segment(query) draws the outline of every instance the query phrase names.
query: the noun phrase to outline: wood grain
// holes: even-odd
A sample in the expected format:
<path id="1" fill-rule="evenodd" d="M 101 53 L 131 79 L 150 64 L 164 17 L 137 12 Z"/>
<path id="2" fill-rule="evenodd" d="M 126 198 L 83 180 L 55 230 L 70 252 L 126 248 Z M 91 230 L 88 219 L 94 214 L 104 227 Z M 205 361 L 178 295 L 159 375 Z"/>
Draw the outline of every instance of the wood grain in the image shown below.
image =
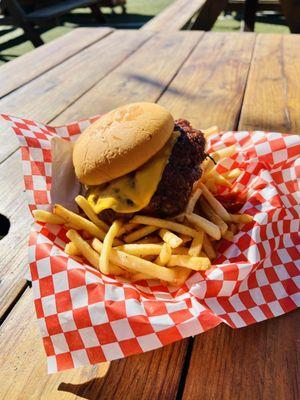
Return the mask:
<path id="1" fill-rule="evenodd" d="M 27 267 L 27 248 L 28 236 L 32 219 L 29 212 L 27 204 L 27 198 L 23 188 L 23 175 L 19 153 L 16 153 L 0 165 L 0 213 L 6 216 L 10 221 L 11 225 L 8 234 L 0 242 L 0 319 L 4 313 L 15 299 L 26 284 L 24 277 L 25 268 Z"/>
<path id="2" fill-rule="evenodd" d="M 197 32 L 174 32 L 170 33 L 163 33 L 155 36 L 129 57 L 116 69 L 68 108 L 51 123 L 60 125 L 69 121 L 81 119 L 96 114 L 105 112 L 125 103 L 137 101 L 146 101 L 155 102 L 173 78 L 191 52 L 202 37 L 203 33 Z M 178 91 L 177 95 L 181 95 Z"/>
<path id="3" fill-rule="evenodd" d="M 158 102 L 169 109 L 175 118 L 184 117 L 193 123 L 195 127 L 204 128 L 217 124 L 221 130 L 236 128 L 246 83 L 255 38 L 253 34 L 218 33 L 210 32 L 205 35 Z"/>
<path id="4" fill-rule="evenodd" d="M 151 32 L 127 31 L 125 36 L 124 31 L 119 30 L 100 41 L 92 45 L 20 88 L 11 93 L 0 101 L 0 108 L 1 112 L 43 122 L 47 122 L 59 114 L 73 102 L 79 98 L 94 85 L 110 72 L 148 39 L 153 35 Z M 4 131 L 1 137 L 4 141 L 11 142 L 8 149 L 6 145 L 3 151 L 0 146 L 0 160 L 7 157 L 7 151 L 11 152 L 18 148 L 18 142 L 15 137 L 11 136 L 9 132 Z"/>
<path id="5" fill-rule="evenodd" d="M 286 315 L 241 329 L 235 330 L 223 325 L 195 338 L 193 349 L 183 395 L 183 400 L 258 400 L 298 400 L 300 395 L 299 389 L 300 347 L 299 335 L 300 317 L 300 312 L 297 310 Z"/>
<path id="6" fill-rule="evenodd" d="M 33 79 L 67 59 L 112 32 L 112 29 L 106 28 L 79 28 L 73 30 L 65 35 L 30 52 L 0 67 L 0 98 Z"/>
<path id="7" fill-rule="evenodd" d="M 268 35 L 258 35 L 252 61 L 239 124 L 239 130 L 273 130 L 283 132 L 296 133 L 300 133 L 300 43 L 299 36 L 295 35 L 279 35 L 272 34 Z"/>
<path id="8" fill-rule="evenodd" d="M 141 28 L 142 30 L 159 31 L 174 31 L 182 29 L 193 17 L 193 16 L 199 12 L 206 0 L 175 0 L 165 9 L 155 17 L 153 18 Z"/>
<path id="9" fill-rule="evenodd" d="M 93 400 L 100 399 L 161 400 L 175 399 L 187 348 L 187 340 L 182 341 L 155 351 L 112 362 L 108 373 L 104 379 L 99 377 L 99 365 L 86 367 L 47 376 L 46 367 L 46 361 L 33 310 L 33 305 L 30 290 L 27 290 L 3 324 L 0 331 L 0 345 L 1 349 L 0 358 L 1 369 L 0 374 L 0 399 L 28 399 L 53 400 L 83 398 Z"/>

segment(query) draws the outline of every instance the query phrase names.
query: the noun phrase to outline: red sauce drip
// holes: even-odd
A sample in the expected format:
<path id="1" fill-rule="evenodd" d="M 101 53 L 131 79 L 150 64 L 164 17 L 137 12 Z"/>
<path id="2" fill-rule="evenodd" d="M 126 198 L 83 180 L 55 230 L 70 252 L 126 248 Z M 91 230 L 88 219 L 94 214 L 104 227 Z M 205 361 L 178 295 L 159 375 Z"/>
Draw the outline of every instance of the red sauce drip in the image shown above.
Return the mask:
<path id="1" fill-rule="evenodd" d="M 231 213 L 235 213 L 239 211 L 245 203 L 246 201 L 246 195 L 241 193 L 241 192 L 232 192 L 230 193 L 221 195 L 217 195 L 215 196 L 226 209 L 227 211 Z"/>

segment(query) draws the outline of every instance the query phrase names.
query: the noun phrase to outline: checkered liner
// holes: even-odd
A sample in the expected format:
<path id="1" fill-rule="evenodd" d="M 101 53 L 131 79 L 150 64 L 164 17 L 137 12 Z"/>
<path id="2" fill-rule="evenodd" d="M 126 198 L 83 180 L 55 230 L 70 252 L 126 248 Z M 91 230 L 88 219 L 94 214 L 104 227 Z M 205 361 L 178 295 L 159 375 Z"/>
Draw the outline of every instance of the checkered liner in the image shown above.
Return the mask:
<path id="1" fill-rule="evenodd" d="M 193 273 L 182 288 L 162 287 L 156 280 L 137 284 L 124 282 L 112 276 L 106 276 L 85 264 L 79 263 L 64 253 L 63 248 L 67 241 L 64 228 L 47 224 L 35 224 L 30 235 L 29 246 L 29 259 L 36 312 L 47 356 L 49 373 L 90 364 L 112 360 L 155 349 L 186 337 L 198 334 L 214 327 L 223 322 L 235 329 L 283 314 L 296 308 L 300 303 L 299 239 L 300 223 L 298 180 L 300 175 L 300 137 L 260 131 L 256 132 L 229 132 L 212 136 L 208 144 L 211 151 L 235 144 L 238 149 L 237 154 L 224 160 L 218 167 L 222 172 L 239 167 L 244 172 L 233 185 L 243 192 L 247 188 L 248 198 L 241 210 L 254 216 L 253 222 L 243 226 L 232 242 L 222 241 L 214 267 L 206 272 Z M 73 141 L 94 119 L 83 121 L 60 127 L 51 127 L 28 120 L 2 115 L 2 122 L 6 122 L 20 139 L 23 163 L 25 186 L 28 194 L 30 211 L 36 208 L 46 209 L 50 206 L 51 166 L 50 138 L 57 136 Z"/>

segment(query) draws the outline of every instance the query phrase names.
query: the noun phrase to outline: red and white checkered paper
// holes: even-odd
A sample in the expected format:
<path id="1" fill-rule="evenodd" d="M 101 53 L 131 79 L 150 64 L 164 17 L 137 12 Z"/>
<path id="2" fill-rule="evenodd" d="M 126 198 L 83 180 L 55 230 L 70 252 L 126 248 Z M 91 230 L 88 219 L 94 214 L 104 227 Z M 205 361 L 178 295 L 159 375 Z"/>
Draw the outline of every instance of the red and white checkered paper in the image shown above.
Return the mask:
<path id="1" fill-rule="evenodd" d="M 220 246 L 218 256 L 212 268 L 205 272 L 194 272 L 181 289 L 170 287 L 162 287 L 155 281 L 128 283 L 112 276 L 105 276 L 86 264 L 77 262 L 64 253 L 64 246 L 67 241 L 65 229 L 58 226 L 36 223 L 31 231 L 29 243 L 29 261 L 36 312 L 47 356 L 49 373 L 124 357 L 155 349 L 184 338 L 204 332 L 224 322 L 233 328 L 243 327 L 294 310 L 300 303 L 300 244 L 299 233 L 300 229 L 299 210 L 300 137 L 271 132 L 244 132 L 222 132 L 212 136 L 208 144 L 208 150 L 214 150 L 235 144 L 238 150 L 237 154 L 224 160 L 218 168 L 224 171 L 239 168 L 244 171 L 233 186 L 248 191 L 248 198 L 240 211 L 254 216 L 253 222 L 243 226 L 241 231 L 234 236 L 233 242 L 223 241 Z M 73 141 L 94 119 L 83 121 L 60 127 L 50 127 L 33 121 L 2 115 L 2 119 L 10 126 L 21 141 L 25 186 L 28 194 L 30 210 L 38 209 L 50 209 L 51 163 L 50 139 L 56 136 Z"/>

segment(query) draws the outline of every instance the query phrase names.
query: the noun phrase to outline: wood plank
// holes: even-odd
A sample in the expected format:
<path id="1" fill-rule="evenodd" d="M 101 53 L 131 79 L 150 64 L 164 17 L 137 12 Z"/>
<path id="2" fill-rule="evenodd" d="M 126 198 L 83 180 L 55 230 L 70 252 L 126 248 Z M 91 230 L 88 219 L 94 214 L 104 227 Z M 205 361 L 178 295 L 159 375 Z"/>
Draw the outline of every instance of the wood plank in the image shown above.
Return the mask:
<path id="1" fill-rule="evenodd" d="M 207 0 L 175 0 L 165 9 L 155 17 L 153 18 L 141 28 L 141 30 L 160 31 L 174 31 L 182 29 L 199 11 L 203 5 Z"/>
<path id="2" fill-rule="evenodd" d="M 234 330 L 224 325 L 218 327 L 211 331 L 196 337 L 191 358 L 183 395 L 183 400 L 258 400 L 295 400 L 300 398 L 300 385 L 298 372 L 300 367 L 299 357 L 300 351 L 299 333 L 300 319 L 300 312 L 298 310 L 280 317 L 268 320 L 262 323 L 256 324 L 246 328 Z"/>
<path id="3" fill-rule="evenodd" d="M 56 118 L 52 123 L 60 125 L 69 121 L 77 120 L 97 114 L 106 112 L 120 105 L 130 102 L 145 100 L 144 101 L 155 102 L 173 78 L 191 52 L 202 37 L 203 33 L 197 32 L 175 32 L 171 33 L 161 33 L 152 38 L 104 79 L 100 82 Z"/>
<path id="4" fill-rule="evenodd" d="M 9 232 L 0 242 L 0 319 L 27 283 L 24 278 L 24 273 L 27 266 L 27 250 L 28 236 L 32 219 L 28 210 L 26 194 L 23 189 L 23 175 L 21 166 L 20 153 L 16 153 L 0 165 L 0 213 L 8 218 L 11 224 Z"/>
<path id="5" fill-rule="evenodd" d="M 105 28 L 77 28 L 55 40 L 40 47 L 12 61 L 1 66 L 0 71 L 0 79 L 1 83 L 0 90 L 0 98 L 30 81 L 50 69 L 64 61 L 75 54 L 111 33 L 113 29 Z"/>
<path id="6" fill-rule="evenodd" d="M 94 399 L 137 399 L 141 400 L 156 399 L 175 399 L 186 352 L 188 341 L 184 340 L 158 350 L 112 362 L 108 373 L 105 378 L 99 378 L 99 365 L 81 368 L 57 374 L 47 375 L 46 368 L 46 361 L 38 328 L 35 318 L 30 290 L 27 290 L 3 324 L 0 329 L 0 346 L 1 350 L 0 359 L 1 368 L 0 375 L 0 399 L 26 399 L 30 398 L 45 400 L 75 399 L 79 398 Z"/>
<path id="7" fill-rule="evenodd" d="M 173 114 L 175 118 L 186 118 L 196 127 L 206 128 L 217 124 L 221 130 L 236 129 L 244 92 L 255 38 L 254 34 L 226 33 L 208 32 L 204 37 L 177 75 L 159 101 L 159 103 L 168 108 Z"/>
<path id="8" fill-rule="evenodd" d="M 47 122 L 59 114 L 73 102 L 79 98 L 125 59 L 154 34 L 150 32 L 127 31 L 125 36 L 125 31 L 118 30 L 102 40 L 90 46 L 62 63 L 0 100 L 0 106 L 1 112 L 44 122 Z M 6 131 L 1 134 L 3 141 L 7 143 L 4 147 L 0 147 L 0 162 L 18 148 L 19 144 L 16 138 Z"/>
<path id="9" fill-rule="evenodd" d="M 300 89 L 300 43 L 299 36 L 295 35 L 273 35 L 258 35 L 251 66 L 239 125 L 239 130 L 273 130 L 283 132 L 300 133 L 300 101 L 299 97 Z"/>

